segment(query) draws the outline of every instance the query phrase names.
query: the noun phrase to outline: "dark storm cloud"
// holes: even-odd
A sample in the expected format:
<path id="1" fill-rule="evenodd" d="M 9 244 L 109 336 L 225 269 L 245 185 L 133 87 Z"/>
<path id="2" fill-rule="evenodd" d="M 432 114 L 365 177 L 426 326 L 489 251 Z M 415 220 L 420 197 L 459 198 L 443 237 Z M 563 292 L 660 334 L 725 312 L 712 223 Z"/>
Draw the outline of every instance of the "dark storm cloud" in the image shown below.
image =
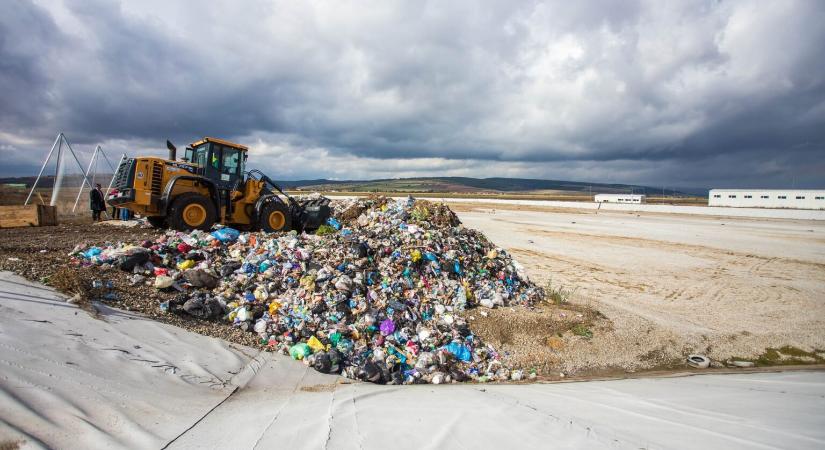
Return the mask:
<path id="1" fill-rule="evenodd" d="M 822 174 L 811 171 L 825 151 L 825 6 L 819 1 L 775 2 L 397 2 L 365 3 L 335 2 L 210 2 L 14 1 L 0 5 L 0 85 L 5 99 L 0 106 L 0 150 L 14 158 L 19 167 L 35 166 L 59 130 L 83 147 L 99 142 L 114 149 L 135 152 L 161 147 L 165 137 L 181 143 L 202 135 L 217 135 L 254 144 L 260 166 L 293 177 L 372 177 L 441 174 L 478 176 L 589 177 L 614 181 L 702 185 L 758 182 L 779 185 L 799 176 L 801 184 L 823 186 Z"/>
<path id="2" fill-rule="evenodd" d="M 0 93 L 2 93 L 2 106 L 0 106 L 0 125 L 3 131 L 10 132 L 21 129 L 24 134 L 30 128 L 48 120 L 48 109 L 53 103 L 48 91 L 51 86 L 47 73 L 51 62 L 51 52 L 54 48 L 53 43 L 61 38 L 61 34 L 46 11 L 39 7 L 23 2 L 6 2 L 2 7 L 0 18 Z"/>

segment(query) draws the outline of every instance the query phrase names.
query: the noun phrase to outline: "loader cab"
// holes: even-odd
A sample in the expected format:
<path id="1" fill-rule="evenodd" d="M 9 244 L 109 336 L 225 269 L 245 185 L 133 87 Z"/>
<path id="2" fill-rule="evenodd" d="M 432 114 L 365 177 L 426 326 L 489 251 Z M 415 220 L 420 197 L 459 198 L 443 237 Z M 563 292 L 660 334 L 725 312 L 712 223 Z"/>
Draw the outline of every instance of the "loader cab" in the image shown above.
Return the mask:
<path id="1" fill-rule="evenodd" d="M 215 182 L 219 190 L 226 190 L 231 189 L 243 181 L 243 177 L 248 148 L 239 144 L 214 138 L 206 138 L 191 144 L 186 150 L 185 158 L 198 166 L 197 170 L 199 174 Z"/>

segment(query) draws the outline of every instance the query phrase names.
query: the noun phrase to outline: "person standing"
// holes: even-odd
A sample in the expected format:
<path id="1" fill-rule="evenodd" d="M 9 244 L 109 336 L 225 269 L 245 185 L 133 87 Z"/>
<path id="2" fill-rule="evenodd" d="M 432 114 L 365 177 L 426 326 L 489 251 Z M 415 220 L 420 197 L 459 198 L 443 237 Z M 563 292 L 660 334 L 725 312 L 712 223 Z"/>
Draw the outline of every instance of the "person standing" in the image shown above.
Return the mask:
<path id="1" fill-rule="evenodd" d="M 95 187 L 90 193 L 90 208 L 92 211 L 92 215 L 93 221 L 101 221 L 101 214 L 106 208 L 104 197 L 101 188 L 101 186 L 98 182 Z"/>

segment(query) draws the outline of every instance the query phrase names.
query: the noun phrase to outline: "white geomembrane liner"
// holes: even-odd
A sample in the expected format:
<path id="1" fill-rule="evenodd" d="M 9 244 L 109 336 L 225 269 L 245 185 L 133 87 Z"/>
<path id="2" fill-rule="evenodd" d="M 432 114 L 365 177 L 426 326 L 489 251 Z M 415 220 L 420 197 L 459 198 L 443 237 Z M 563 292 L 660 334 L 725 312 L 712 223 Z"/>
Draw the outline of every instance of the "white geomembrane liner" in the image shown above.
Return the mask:
<path id="1" fill-rule="evenodd" d="M 340 384 L 341 378 L 319 373 L 294 360 L 202 336 L 122 311 L 105 309 L 102 320 L 94 319 L 49 289 L 5 272 L 0 274 L 0 444 L 19 442 L 21 447 L 90 448 L 368 448 L 727 448 L 825 448 L 825 372 L 803 372 L 721 375 L 547 384 L 499 385 L 382 386 L 362 383 Z"/>

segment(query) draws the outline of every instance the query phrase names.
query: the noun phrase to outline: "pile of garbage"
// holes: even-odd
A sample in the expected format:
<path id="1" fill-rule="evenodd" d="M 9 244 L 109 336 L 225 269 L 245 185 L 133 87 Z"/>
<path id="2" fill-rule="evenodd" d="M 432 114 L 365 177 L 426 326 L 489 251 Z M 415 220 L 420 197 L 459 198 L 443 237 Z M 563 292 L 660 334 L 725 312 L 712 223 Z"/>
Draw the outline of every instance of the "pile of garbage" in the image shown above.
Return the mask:
<path id="1" fill-rule="evenodd" d="M 517 262 L 475 230 L 465 228 L 448 206 L 410 199 L 396 201 L 380 197 L 333 202 L 333 218 L 314 234 L 242 232 L 225 226 L 212 232 L 194 231 L 187 233 L 168 231 L 153 241 L 76 249 L 69 255 L 80 265 L 111 265 L 132 273 L 131 282 L 179 292 L 175 298 L 158 306 L 163 310 L 209 320 L 224 320 L 260 336 L 261 344 L 288 354 L 324 373 L 338 373 L 353 379 L 392 384 L 441 383 L 456 381 L 521 380 L 526 374 L 502 365 L 501 355 L 474 335 L 463 311 L 480 306 L 531 305 L 543 298 L 543 290 L 530 282 Z"/>

